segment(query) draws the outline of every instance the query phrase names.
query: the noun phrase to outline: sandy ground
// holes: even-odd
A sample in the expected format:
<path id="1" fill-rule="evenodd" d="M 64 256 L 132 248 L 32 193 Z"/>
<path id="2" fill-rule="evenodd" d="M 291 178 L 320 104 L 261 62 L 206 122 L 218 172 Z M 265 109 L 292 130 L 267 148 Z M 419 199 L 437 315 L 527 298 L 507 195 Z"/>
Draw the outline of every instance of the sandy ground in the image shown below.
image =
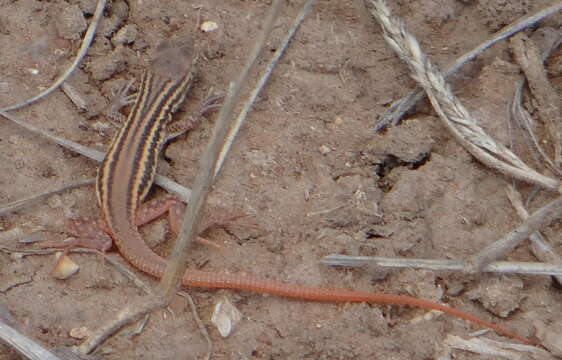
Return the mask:
<path id="1" fill-rule="evenodd" d="M 224 247 L 222 251 L 196 245 L 190 254 L 193 268 L 244 273 L 301 284 L 403 294 L 446 303 L 545 342 L 550 334 L 559 334 L 562 295 L 549 277 L 483 275 L 479 277 L 450 272 L 398 271 L 381 274 L 380 270 L 329 268 L 318 263 L 323 256 L 334 253 L 420 258 L 463 259 L 514 228 L 520 221 L 505 195 L 506 178 L 478 163 L 451 138 L 426 102 L 400 126 L 375 135 L 371 130 L 384 108 L 416 86 L 404 64 L 385 46 L 380 31 L 357 1 L 319 1 L 298 33 L 247 121 L 210 200 L 211 207 L 244 214 L 260 228 L 213 229 L 205 236 Z M 196 82 L 184 110 L 192 111 L 211 87 L 222 91 L 236 77 L 260 27 L 269 2 L 233 0 L 223 1 L 146 0 L 110 3 L 90 53 L 71 82 L 88 102 L 80 111 L 61 90 L 17 113 L 39 127 L 94 148 L 104 149 L 118 128 L 102 115 L 114 91 L 126 81 L 138 77 L 158 41 L 177 36 L 193 36 L 201 53 Z M 466 336 L 477 327 L 444 315 L 425 316 L 426 310 L 362 304 L 318 304 L 238 291 L 191 289 L 199 314 L 209 330 L 214 346 L 213 359 L 433 359 L 450 353 L 443 341 L 450 335 Z M 51 278 L 53 255 L 18 258 L 0 252 L 0 298 L 28 335 L 49 347 L 73 346 L 82 342 L 69 335 L 72 329 L 96 330 L 142 292 L 111 266 L 90 255 L 71 254 L 82 270 L 66 282 Z M 23 101 L 49 85 L 68 66 L 79 46 L 82 13 L 90 21 L 95 1 L 0 0 L 0 107 Z M 520 16 L 545 7 L 550 1 L 459 1 L 411 0 L 391 4 L 435 62 L 444 66 Z M 0 203 L 6 203 L 77 180 L 95 176 L 96 163 L 32 135 L 4 119 L 0 123 Z M 106 359 L 203 359 L 207 348 L 185 299 L 177 297 L 168 311 L 155 312 L 142 333 L 134 337 L 127 328 L 109 340 L 97 354 Z M 498 139 L 507 141 L 507 108 L 519 72 L 506 43 L 501 43 L 467 66 L 452 82 L 456 93 Z M 3 230 L 49 226 L 70 215 L 95 216 L 99 213 L 93 187 L 82 187 L 0 218 Z M 216 116 L 209 116 L 196 130 L 167 147 L 162 172 L 189 187 L 196 176 L 198 159 L 207 142 Z M 214 304 L 226 295 L 244 316 L 233 335 L 223 339 L 210 322 Z M 174 240 L 164 219 L 142 229 L 143 236 L 160 254 L 168 254 Z M 267 47 L 266 58 L 271 55 L 303 2 L 290 0 Z M 525 244 L 510 254 L 508 260 L 535 261 Z M 196 29 L 199 20 L 217 22 L 218 30 L 206 34 Z M 552 199 L 552 194 L 541 193 L 529 204 L 532 211 Z M 547 232 L 556 249 L 560 250 L 559 222 Z M 478 359 L 473 353 L 456 350 L 447 358 Z M 0 359 L 19 358 L 5 347 L 0 347 Z M 559 26 L 560 16 L 549 19 L 543 26 Z M 560 87 L 562 76 L 553 71 L 551 81 Z M 17 247 L 24 236 L 0 244 Z M 549 63 L 555 69 L 561 55 L 555 52 Z M 156 281 L 137 272 L 142 279 L 155 286 Z M 519 185 L 525 196 L 532 189 Z M 164 195 L 159 188 L 150 197 Z M 6 291 L 5 284 L 20 283 Z"/>

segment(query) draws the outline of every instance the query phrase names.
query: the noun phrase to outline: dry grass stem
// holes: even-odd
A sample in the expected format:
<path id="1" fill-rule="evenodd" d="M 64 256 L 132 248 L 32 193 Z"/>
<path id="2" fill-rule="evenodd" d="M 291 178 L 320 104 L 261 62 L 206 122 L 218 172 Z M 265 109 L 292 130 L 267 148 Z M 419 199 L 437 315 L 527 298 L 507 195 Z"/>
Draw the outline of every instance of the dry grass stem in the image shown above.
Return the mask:
<path id="1" fill-rule="evenodd" d="M 554 147 L 554 161 L 556 168 L 560 167 L 562 160 L 562 140 L 561 136 L 562 116 L 559 97 L 551 85 L 548 79 L 539 50 L 533 41 L 523 34 L 519 34 L 511 39 L 511 45 L 515 58 L 526 76 L 527 81 L 533 95 L 537 102 L 537 107 L 538 113 L 547 128 Z"/>
<path id="2" fill-rule="evenodd" d="M 538 231 L 530 235 L 531 244 L 530 249 L 534 256 L 538 258 L 542 262 L 562 265 L 562 259 L 554 249 L 547 239 Z M 512 186 L 508 185 L 507 188 L 507 195 L 512 205 L 515 209 L 519 217 L 524 221 L 530 216 L 523 203 L 520 193 Z M 555 280 L 562 286 L 562 275 L 554 275 Z"/>
<path id="3" fill-rule="evenodd" d="M 487 358 L 514 360 L 520 360 L 524 359 L 531 360 L 543 360 L 552 359 L 549 353 L 544 349 L 534 346 L 506 343 L 484 338 L 478 338 L 464 339 L 461 337 L 454 335 L 448 335 L 444 344 L 453 349 L 457 349 L 483 355 Z"/>
<path id="4" fill-rule="evenodd" d="M 75 59 L 69 68 L 49 87 L 36 96 L 21 103 L 6 107 L 0 109 L 0 111 L 8 111 L 20 109 L 43 98 L 51 93 L 64 83 L 63 82 L 73 73 L 87 53 L 93 40 L 98 25 L 102 17 L 107 0 L 98 0 L 93 18 L 87 30 L 78 53 Z"/>
<path id="5" fill-rule="evenodd" d="M 254 47 L 248 57 L 236 81 L 231 85 L 224 103 L 220 111 L 218 120 L 214 127 L 209 144 L 200 161 L 200 171 L 195 181 L 193 193 L 182 220 L 182 224 L 173 252 L 169 258 L 167 268 L 158 286 L 160 294 L 169 301 L 179 287 L 182 278 L 188 266 L 187 250 L 197 233 L 199 224 L 203 214 L 207 198 L 215 178 L 215 169 L 221 150 L 224 145 L 225 137 L 228 130 L 234 109 L 241 95 L 241 89 L 247 81 L 249 72 L 255 67 L 258 58 L 273 28 L 284 0 L 274 0 L 267 12 L 261 32 L 257 36 Z"/>
<path id="6" fill-rule="evenodd" d="M 221 151 L 215 170 L 215 177 L 217 176 L 221 169 L 227 154 L 231 147 L 250 110 L 267 82 L 273 70 L 284 53 L 288 45 L 312 6 L 315 0 L 308 0 L 303 6 L 299 14 L 290 28 L 285 38 L 275 52 L 272 58 L 267 65 L 265 70 L 259 80 L 256 86 L 252 91 L 249 98 L 244 105 L 242 110 L 230 130 L 225 141 L 225 145 Z"/>
<path id="7" fill-rule="evenodd" d="M 547 154 L 543 147 L 540 144 L 540 142 L 536 135 L 534 122 L 530 115 L 523 107 L 521 102 L 522 94 L 522 90 L 524 83 L 522 79 L 517 85 L 511 105 L 510 111 L 512 119 L 518 124 L 519 124 L 528 136 L 531 147 L 537 151 L 532 153 L 537 164 L 537 165 L 546 164 L 551 171 L 555 172 L 558 176 L 562 176 L 562 173 Z M 536 152 L 541 157 L 536 156 Z"/>
<path id="8" fill-rule="evenodd" d="M 75 181 L 64 185 L 56 189 L 51 190 L 9 203 L 0 207 L 0 216 L 4 215 L 11 212 L 16 211 L 24 207 L 33 203 L 44 199 L 55 194 L 68 190 L 87 185 L 95 184 L 95 178 L 89 178 L 91 179 L 81 180 Z"/>
<path id="9" fill-rule="evenodd" d="M 560 191 L 560 181 L 543 175 L 530 168 L 513 153 L 503 145 L 492 138 L 477 124 L 468 111 L 453 94 L 444 78 L 422 51 L 417 41 L 411 34 L 407 32 L 402 22 L 391 14 L 389 8 L 383 0 L 370 0 L 374 7 L 372 11 L 373 16 L 379 20 L 384 32 L 384 37 L 388 44 L 408 65 L 412 72 L 412 76 L 426 91 L 433 106 L 443 123 L 461 145 L 482 163 L 507 175 L 528 183 L 535 184 L 552 191 Z"/>
<path id="10" fill-rule="evenodd" d="M 526 82 L 523 76 L 516 82 L 513 98 L 511 104 L 510 113 L 512 120 L 522 128 L 528 136 L 531 148 L 536 149 L 532 154 L 538 166 L 547 165 L 557 176 L 562 177 L 562 171 L 558 168 L 547 154 L 536 135 L 534 121 L 530 115 L 522 105 L 522 98 L 523 88 Z M 562 41 L 562 35 L 557 30 L 550 28 L 541 28 L 533 34 L 532 39 L 536 41 L 539 48 L 542 49 L 541 60 L 544 62 L 550 56 L 551 52 L 559 46 Z M 517 51 L 515 48 L 511 51 Z"/>
<path id="11" fill-rule="evenodd" d="M 533 233 L 542 229 L 547 226 L 553 221 L 562 215 L 562 197 L 560 197 L 536 211 L 531 215 L 521 224 L 515 229 L 498 240 L 485 247 L 476 254 L 471 256 L 467 260 L 468 268 L 470 272 L 479 272 L 490 263 L 505 256 L 529 237 Z"/>
<path id="12" fill-rule="evenodd" d="M 0 340 L 15 350 L 22 355 L 22 358 L 33 360 L 62 360 L 60 358 L 42 346 L 26 336 L 22 333 L 0 320 Z"/>
<path id="13" fill-rule="evenodd" d="M 19 126 L 37 135 L 66 148 L 96 161 L 101 162 L 105 156 L 104 152 L 92 149 L 67 139 L 58 136 L 37 127 L 26 121 L 22 120 L 18 117 L 14 115 L 1 110 L 0 111 L 0 115 L 8 119 Z"/>
<path id="14" fill-rule="evenodd" d="M 357 267 L 367 265 L 373 265 L 385 268 L 400 268 L 423 269 L 438 271 L 462 271 L 467 272 L 470 270 L 463 261 L 457 260 L 445 260 L 423 259 L 375 257 L 363 256 L 353 256 L 334 254 L 323 258 L 321 263 L 331 266 L 336 266 Z M 552 263 L 509 262 L 503 261 L 498 261 L 487 264 L 484 268 L 482 272 L 499 273 L 508 273 L 532 275 L 558 276 L 562 275 L 562 264 Z"/>
<path id="15" fill-rule="evenodd" d="M 155 310 L 166 306 L 167 302 L 163 301 L 162 297 L 149 294 L 130 303 L 118 314 L 115 319 L 99 329 L 76 349 L 81 354 L 89 354 L 113 334 L 125 326 L 129 325 L 138 320 L 143 316 L 150 313 Z"/>
<path id="16" fill-rule="evenodd" d="M 505 27 L 495 34 L 492 37 L 458 58 L 455 63 L 448 67 L 442 74 L 446 77 L 452 75 L 462 68 L 466 63 L 473 60 L 484 51 L 496 43 L 507 38 L 512 35 L 534 25 L 543 19 L 559 12 L 562 8 L 562 0 L 534 14 L 528 15 Z M 381 119 L 374 128 L 374 132 L 378 132 L 390 125 L 396 125 L 413 107 L 416 104 L 425 97 L 425 92 L 420 88 L 416 88 L 408 95 L 394 102 L 390 108 L 381 117 Z M 371 0 L 366 1 L 371 3 Z"/>
<path id="17" fill-rule="evenodd" d="M 68 140 L 53 134 L 45 130 L 38 128 L 14 115 L 0 110 L 0 115 L 10 120 L 19 126 L 37 135 L 68 149 L 98 162 L 101 162 L 105 156 L 105 153 L 100 151 L 89 148 L 70 140 Z M 155 178 L 155 183 L 172 193 L 176 194 L 179 198 L 185 202 L 189 201 L 191 197 L 191 189 L 186 188 L 167 177 L 157 174 Z"/>
<path id="18" fill-rule="evenodd" d="M 183 297 L 187 299 L 193 314 L 195 320 L 202 335 L 207 342 L 208 346 L 207 353 L 204 359 L 208 360 L 211 358 L 213 351 L 213 344 L 209 334 L 205 326 L 198 313 L 196 305 L 192 297 L 187 293 L 183 291 L 178 291 L 178 295 Z"/>

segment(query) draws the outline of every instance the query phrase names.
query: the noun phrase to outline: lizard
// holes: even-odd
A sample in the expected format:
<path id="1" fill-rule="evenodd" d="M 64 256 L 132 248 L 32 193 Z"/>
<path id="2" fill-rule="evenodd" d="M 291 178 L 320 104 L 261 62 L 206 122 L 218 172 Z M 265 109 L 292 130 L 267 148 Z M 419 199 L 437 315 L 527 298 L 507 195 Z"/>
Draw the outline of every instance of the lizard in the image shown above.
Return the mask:
<path id="1" fill-rule="evenodd" d="M 124 258 L 141 271 L 158 278 L 162 277 L 167 265 L 166 259 L 155 253 L 144 241 L 138 230 L 138 226 L 168 212 L 172 230 L 177 233 L 181 213 L 184 207 L 179 200 L 171 199 L 158 200 L 141 204 L 151 187 L 156 173 L 158 157 L 166 138 L 166 126 L 170 122 L 172 114 L 184 100 L 192 82 L 196 58 L 189 43 L 179 40 L 166 40 L 157 47 L 156 55 L 141 77 L 139 90 L 126 121 L 113 139 L 111 146 L 98 170 L 96 186 L 97 199 L 102 213 L 102 221 L 71 220 L 68 232 L 79 238 L 72 246 L 90 247 L 105 251 L 114 243 Z M 400 295 L 305 286 L 234 274 L 219 273 L 188 269 L 181 282 L 183 286 L 209 288 L 236 289 L 319 302 L 343 302 L 402 305 L 440 311 L 452 316 L 466 320 L 528 344 L 533 342 L 500 326 L 457 309 L 433 302 L 413 297 Z"/>

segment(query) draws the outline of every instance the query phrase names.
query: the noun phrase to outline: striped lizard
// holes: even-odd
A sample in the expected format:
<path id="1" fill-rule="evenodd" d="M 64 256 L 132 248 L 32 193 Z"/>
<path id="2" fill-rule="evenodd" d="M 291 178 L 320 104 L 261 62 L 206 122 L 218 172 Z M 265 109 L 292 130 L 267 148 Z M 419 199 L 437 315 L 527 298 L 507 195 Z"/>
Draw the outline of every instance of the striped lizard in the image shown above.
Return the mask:
<path id="1" fill-rule="evenodd" d="M 183 208 L 170 199 L 141 204 L 152 185 L 156 171 L 158 156 L 166 137 L 166 127 L 172 114 L 183 101 L 190 86 L 195 65 L 192 47 L 184 42 L 168 40 L 158 47 L 156 56 L 141 78 L 140 89 L 126 122 L 115 137 L 98 171 L 96 192 L 104 221 L 94 223 L 82 220 L 71 221 L 70 233 L 80 238 L 73 246 L 83 246 L 106 250 L 110 247 L 112 239 L 122 255 L 136 268 L 155 277 L 161 277 L 166 269 L 166 260 L 154 252 L 144 241 L 138 230 L 138 226 L 169 211 L 172 230 L 179 228 L 178 219 Z M 323 302 L 364 302 L 378 304 L 404 305 L 439 311 L 477 324 L 525 343 L 531 343 L 529 340 L 497 325 L 451 307 L 412 297 L 390 294 L 365 292 L 304 286 L 239 275 L 190 270 L 184 274 L 181 285 L 194 287 L 239 289 L 282 296 L 292 298 Z M 105 231 L 100 231 L 96 224 Z"/>

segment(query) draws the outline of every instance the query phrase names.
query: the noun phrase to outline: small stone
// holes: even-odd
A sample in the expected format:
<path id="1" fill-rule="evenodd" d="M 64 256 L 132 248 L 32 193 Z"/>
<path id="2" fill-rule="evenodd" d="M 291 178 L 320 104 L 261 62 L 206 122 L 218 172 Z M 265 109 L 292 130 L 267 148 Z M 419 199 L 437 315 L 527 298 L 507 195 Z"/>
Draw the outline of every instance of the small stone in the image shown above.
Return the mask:
<path id="1" fill-rule="evenodd" d="M 142 229 L 143 233 L 143 237 L 148 246 L 152 248 L 156 247 L 163 243 L 166 239 L 166 235 L 169 230 L 168 225 L 166 221 L 156 221 L 150 224 L 152 225 Z"/>
<path id="2" fill-rule="evenodd" d="M 101 134 L 105 134 L 109 132 L 109 131 L 112 127 L 110 123 L 106 122 L 97 121 L 93 123 L 92 123 L 91 127 L 97 132 Z"/>
<path id="3" fill-rule="evenodd" d="M 82 327 L 78 328 L 74 328 L 69 331 L 69 336 L 73 338 L 81 340 L 89 336 L 90 335 L 90 331 L 85 327 Z"/>
<path id="4" fill-rule="evenodd" d="M 310 189 L 305 189 L 304 192 L 304 200 L 306 201 L 310 201 L 311 197 Z"/>
<path id="5" fill-rule="evenodd" d="M 57 279 L 62 280 L 67 279 L 78 272 L 80 268 L 72 259 L 62 252 L 58 252 L 54 255 L 57 260 L 56 266 L 52 271 L 51 275 Z"/>
<path id="6" fill-rule="evenodd" d="M 201 23 L 200 29 L 204 32 L 210 32 L 214 31 L 218 29 L 218 25 L 216 22 L 210 21 L 205 21 Z"/>
<path id="7" fill-rule="evenodd" d="M 333 150 L 329 148 L 329 147 L 325 145 L 321 145 L 319 148 L 320 153 L 324 155 L 325 155 L 331 152 Z"/>
<path id="8" fill-rule="evenodd" d="M 225 338 L 229 336 L 236 328 L 238 324 L 242 319 L 242 315 L 239 311 L 225 295 L 216 303 L 214 310 L 211 321 L 217 328 L 222 337 Z"/>
<path id="9" fill-rule="evenodd" d="M 118 31 L 117 32 L 113 38 L 112 41 L 115 46 L 119 45 L 128 44 L 135 42 L 138 33 L 137 28 L 138 27 L 134 24 L 130 25 L 127 25 L 123 27 Z"/>
<path id="10" fill-rule="evenodd" d="M 395 231 L 394 226 L 389 225 L 385 224 L 386 225 L 375 225 L 370 228 L 366 231 L 366 234 L 371 238 L 380 238 L 387 239 L 391 237 L 394 233 Z"/>
<path id="11" fill-rule="evenodd" d="M 56 21 L 57 32 L 59 36 L 65 39 L 72 40 L 77 40 L 81 38 L 82 34 L 87 28 L 87 24 L 85 20 L 82 12 L 77 5 L 72 5 L 70 6 L 66 6 L 62 12 L 62 16 L 60 17 L 60 21 Z"/>

